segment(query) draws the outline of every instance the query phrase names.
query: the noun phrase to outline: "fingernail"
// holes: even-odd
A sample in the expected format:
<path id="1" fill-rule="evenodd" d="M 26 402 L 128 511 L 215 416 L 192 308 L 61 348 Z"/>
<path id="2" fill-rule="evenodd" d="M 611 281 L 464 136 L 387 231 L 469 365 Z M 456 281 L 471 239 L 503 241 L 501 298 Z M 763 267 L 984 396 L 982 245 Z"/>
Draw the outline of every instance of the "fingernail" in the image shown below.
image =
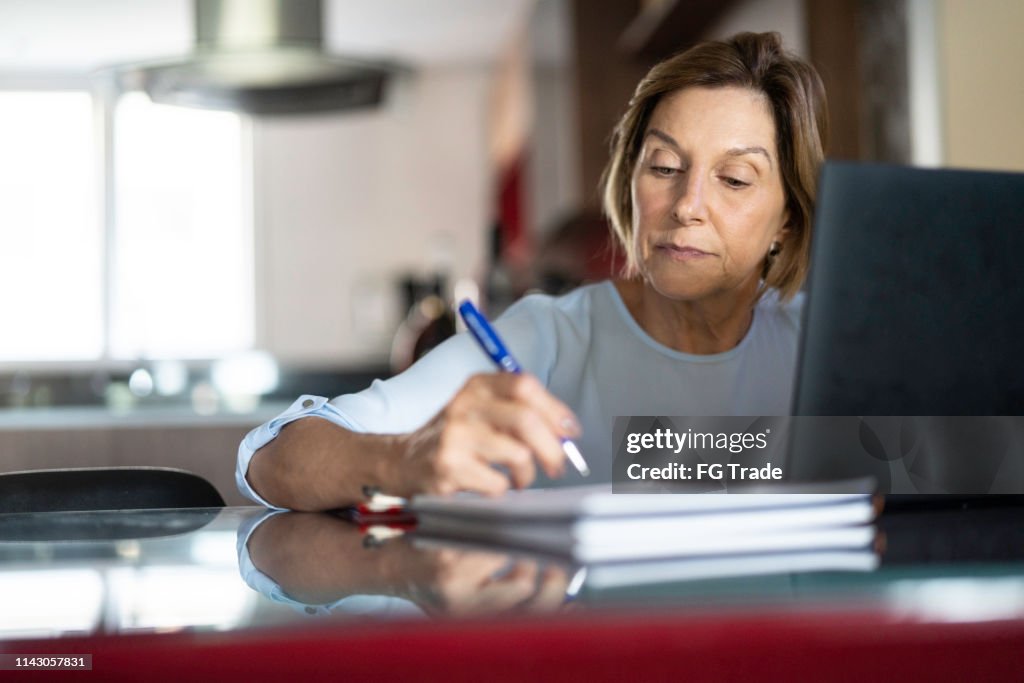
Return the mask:
<path id="1" fill-rule="evenodd" d="M 561 423 L 563 430 L 574 436 L 578 436 L 581 432 L 581 427 L 574 417 L 564 417 Z"/>

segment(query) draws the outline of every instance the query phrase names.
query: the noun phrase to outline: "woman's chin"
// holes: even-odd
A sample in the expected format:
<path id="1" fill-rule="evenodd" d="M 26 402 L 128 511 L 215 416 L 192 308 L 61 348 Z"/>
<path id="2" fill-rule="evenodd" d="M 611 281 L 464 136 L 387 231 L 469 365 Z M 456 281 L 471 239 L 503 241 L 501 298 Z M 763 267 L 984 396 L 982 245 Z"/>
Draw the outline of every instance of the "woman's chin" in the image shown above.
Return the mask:
<path id="1" fill-rule="evenodd" d="M 755 279 L 748 278 L 741 282 L 728 281 L 718 277 L 709 277 L 705 274 L 679 272 L 678 270 L 662 269 L 653 269 L 644 275 L 649 286 L 662 297 L 676 301 L 698 302 L 705 300 L 722 300 L 723 295 L 730 294 L 739 298 L 750 297 L 752 301 L 756 294 L 757 288 Z"/>
<path id="2" fill-rule="evenodd" d="M 718 290 L 714 283 L 709 283 L 706 278 L 681 277 L 680 275 L 662 274 L 650 274 L 647 279 L 652 289 L 660 295 L 666 298 L 678 301 L 698 301 L 712 295 Z"/>

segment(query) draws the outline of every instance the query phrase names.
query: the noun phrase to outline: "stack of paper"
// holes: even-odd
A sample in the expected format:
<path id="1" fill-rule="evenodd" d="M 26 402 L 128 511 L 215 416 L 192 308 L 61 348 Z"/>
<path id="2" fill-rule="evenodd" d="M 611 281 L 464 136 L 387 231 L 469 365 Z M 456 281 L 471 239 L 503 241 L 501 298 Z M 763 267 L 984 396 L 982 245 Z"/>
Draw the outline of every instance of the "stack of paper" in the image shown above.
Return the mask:
<path id="1" fill-rule="evenodd" d="M 612 494 L 610 485 L 571 488 L 515 491 L 497 499 L 472 496 L 414 498 L 410 506 L 418 518 L 417 530 L 420 534 L 521 548 L 561 556 L 583 564 L 800 552 L 828 553 L 865 550 L 871 546 L 876 531 L 869 523 L 874 517 L 870 493 L 834 493 L 665 494 Z"/>

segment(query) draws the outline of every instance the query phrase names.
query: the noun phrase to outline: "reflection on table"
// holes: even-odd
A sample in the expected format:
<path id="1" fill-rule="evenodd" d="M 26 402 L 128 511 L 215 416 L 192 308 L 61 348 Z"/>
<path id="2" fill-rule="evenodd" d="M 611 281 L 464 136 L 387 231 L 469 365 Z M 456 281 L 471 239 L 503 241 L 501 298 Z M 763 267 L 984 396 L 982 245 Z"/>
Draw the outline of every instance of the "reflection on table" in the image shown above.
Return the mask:
<path id="1" fill-rule="evenodd" d="M 680 560 L 650 567 L 618 566 L 579 567 L 560 559 L 533 555 L 507 548 L 488 548 L 380 528 L 367 529 L 331 514 L 271 513 L 258 508 L 0 515 L 0 639 L 45 638 L 75 635 L 181 631 L 239 631 L 254 628 L 358 619 L 458 619 L 562 612 L 612 614 L 627 608 L 701 614 L 725 608 L 791 610 L 812 607 L 855 612 L 871 609 L 898 618 L 943 622 L 1024 618 L 1024 508 L 1004 506 L 966 510 L 935 510 L 886 514 L 881 517 L 876 552 L 858 555 L 821 553 Z"/>
<path id="2" fill-rule="evenodd" d="M 307 614 L 348 613 L 391 615 L 467 616 L 515 611 L 545 611 L 559 608 L 564 604 L 570 575 L 567 568 L 541 558 L 518 557 L 497 549 L 478 549 L 441 542 L 429 542 L 382 526 L 366 529 L 333 515 L 310 513 L 267 513 L 239 530 L 239 567 L 246 583 L 273 601 L 295 606 Z"/>

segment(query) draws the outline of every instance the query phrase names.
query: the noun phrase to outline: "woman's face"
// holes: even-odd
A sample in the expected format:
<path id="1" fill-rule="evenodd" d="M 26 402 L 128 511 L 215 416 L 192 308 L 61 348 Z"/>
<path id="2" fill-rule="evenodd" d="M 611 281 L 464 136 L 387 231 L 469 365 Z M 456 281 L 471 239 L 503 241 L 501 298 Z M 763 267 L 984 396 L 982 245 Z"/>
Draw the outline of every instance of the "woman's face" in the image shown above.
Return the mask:
<path id="1" fill-rule="evenodd" d="M 756 290 L 766 256 L 774 240 L 782 243 L 787 233 L 787 214 L 772 116 L 762 93 L 740 87 L 689 87 L 664 97 L 652 112 L 632 179 L 634 246 L 640 273 L 655 290 L 670 299 L 696 301 L 727 294 L 747 295 Z"/>

